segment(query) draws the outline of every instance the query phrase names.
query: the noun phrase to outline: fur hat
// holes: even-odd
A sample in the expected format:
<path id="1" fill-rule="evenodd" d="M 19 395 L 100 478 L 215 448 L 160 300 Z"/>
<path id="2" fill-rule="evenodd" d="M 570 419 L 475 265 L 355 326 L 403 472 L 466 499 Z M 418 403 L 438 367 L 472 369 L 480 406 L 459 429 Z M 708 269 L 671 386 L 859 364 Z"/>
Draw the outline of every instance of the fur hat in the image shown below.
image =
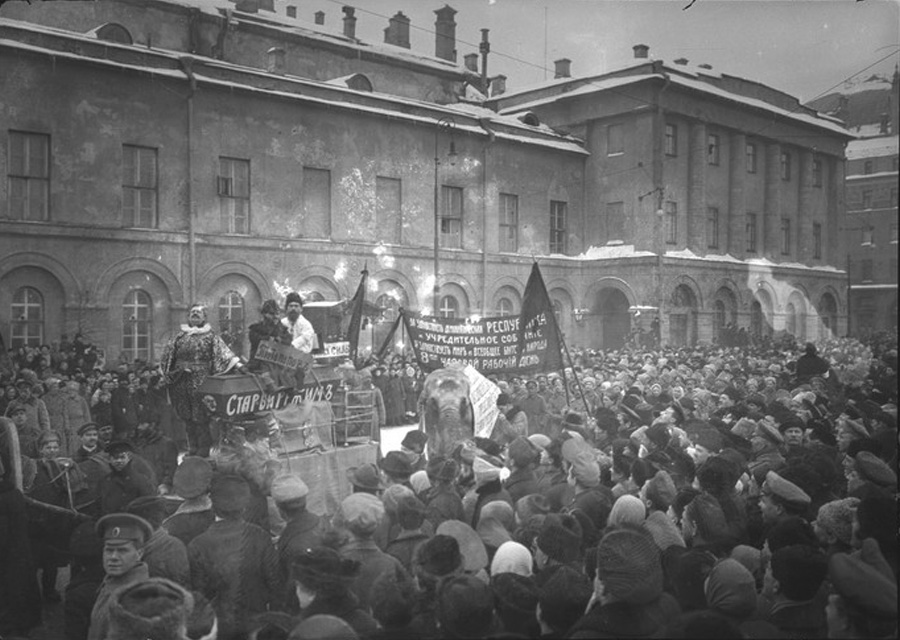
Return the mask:
<path id="1" fill-rule="evenodd" d="M 249 505 L 251 494 L 249 485 L 243 477 L 235 474 L 217 476 L 212 482 L 210 489 L 210 497 L 215 510 L 228 512 L 241 511 Z"/>
<path id="2" fill-rule="evenodd" d="M 438 534 L 421 543 L 414 552 L 414 565 L 431 576 L 442 577 L 461 571 L 463 567 L 459 544 L 454 537 L 442 534 Z"/>
<path id="3" fill-rule="evenodd" d="M 550 514 L 545 519 L 536 539 L 537 547 L 550 558 L 558 562 L 565 563 L 579 560 L 582 540 L 582 529 L 577 519 L 570 514 Z"/>
<path id="4" fill-rule="evenodd" d="M 602 582 L 607 592 L 617 600 L 630 604 L 647 604 L 660 596 L 663 590 L 663 573 L 660 552 L 649 535 L 632 529 L 618 529 L 605 534 L 597 548 L 597 576 Z"/>
<path id="5" fill-rule="evenodd" d="M 520 468 L 526 467 L 539 459 L 540 452 L 537 446 L 525 437 L 519 436 L 510 443 L 507 448 L 507 458 Z"/>
<path id="6" fill-rule="evenodd" d="M 456 539 L 464 564 L 464 571 L 471 573 L 475 573 L 488 566 L 488 556 L 487 551 L 481 538 L 475 530 L 467 524 L 457 520 L 446 520 L 437 527 L 436 534 L 446 535 Z"/>
<path id="7" fill-rule="evenodd" d="M 399 479 L 406 479 L 412 474 L 412 466 L 407 455 L 401 451 L 389 451 L 381 460 L 379 464 L 380 468 L 389 476 Z"/>
<path id="8" fill-rule="evenodd" d="M 302 306 L 304 305 L 304 301 L 302 297 L 299 293 L 291 291 L 286 296 L 284 305 L 286 309 L 291 303 L 298 303 Z"/>
<path id="9" fill-rule="evenodd" d="M 654 477 L 646 481 L 644 488 L 646 493 L 646 497 L 663 510 L 666 510 L 674 502 L 677 491 L 674 482 L 669 474 L 665 470 L 661 470 L 656 473 Z"/>
<path id="10" fill-rule="evenodd" d="M 516 573 L 504 572 L 491 576 L 491 585 L 498 611 L 502 609 L 507 613 L 522 616 L 534 617 L 538 602 L 538 590 L 531 578 Z"/>
<path id="11" fill-rule="evenodd" d="M 442 583 L 436 599 L 435 616 L 445 637 L 468 638 L 488 637 L 493 629 L 494 607 L 491 589 L 484 581 L 474 576 L 462 575 L 450 579 Z"/>
<path id="12" fill-rule="evenodd" d="M 851 497 L 846 499 L 835 500 L 822 505 L 819 509 L 815 522 L 817 526 L 848 546 L 851 542 L 854 513 L 860 501 L 858 498 Z"/>
<path id="13" fill-rule="evenodd" d="M 287 640 L 356 640 L 359 636 L 351 625 L 343 619 L 334 615 L 316 614 L 302 620 L 290 633 Z"/>
<path id="14" fill-rule="evenodd" d="M 108 637 L 120 640 L 169 640 L 182 637 L 186 628 L 188 616 L 193 608 L 194 602 L 192 595 L 176 583 L 163 578 L 151 578 L 125 587 L 114 593 L 109 606 L 109 622 Z"/>
<path id="15" fill-rule="evenodd" d="M 328 547 L 318 547 L 306 550 L 295 557 L 291 566 L 291 577 L 305 586 L 314 591 L 333 585 L 343 585 L 347 586 L 359 575 L 360 563 L 354 560 L 342 557 L 334 550 Z"/>
<path id="16" fill-rule="evenodd" d="M 426 471 L 430 479 L 434 481 L 451 482 L 456 479 L 459 471 L 459 465 L 455 460 L 439 456 L 434 456 L 428 460 Z"/>

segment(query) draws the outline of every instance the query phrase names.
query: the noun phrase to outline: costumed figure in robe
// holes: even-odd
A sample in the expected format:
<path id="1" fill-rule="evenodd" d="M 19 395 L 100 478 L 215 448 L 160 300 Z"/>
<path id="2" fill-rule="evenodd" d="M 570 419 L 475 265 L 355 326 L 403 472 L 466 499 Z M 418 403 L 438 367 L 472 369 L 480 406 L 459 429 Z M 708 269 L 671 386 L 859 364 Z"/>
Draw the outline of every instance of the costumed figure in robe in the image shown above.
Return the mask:
<path id="1" fill-rule="evenodd" d="M 196 303 L 189 311 L 188 324 L 182 325 L 179 333 L 167 346 L 161 362 L 162 372 L 168 384 L 169 399 L 176 412 L 186 425 L 190 455 L 207 457 L 212 443 L 209 427 L 209 412 L 196 392 L 208 376 L 235 371 L 244 373 L 245 369 L 240 360 L 208 323 L 206 307 Z"/>

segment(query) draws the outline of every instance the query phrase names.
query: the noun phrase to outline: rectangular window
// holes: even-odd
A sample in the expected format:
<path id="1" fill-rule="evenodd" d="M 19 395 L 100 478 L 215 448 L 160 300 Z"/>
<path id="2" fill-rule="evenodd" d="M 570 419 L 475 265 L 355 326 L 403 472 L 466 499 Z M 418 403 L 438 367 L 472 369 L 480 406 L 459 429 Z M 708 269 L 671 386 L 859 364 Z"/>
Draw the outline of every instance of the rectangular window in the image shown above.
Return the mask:
<path id="1" fill-rule="evenodd" d="M 462 239 L 461 235 L 463 212 L 463 189 L 458 187 L 443 186 L 440 217 L 440 246 L 444 248 L 453 248 L 458 249 L 462 248 Z"/>
<path id="2" fill-rule="evenodd" d="M 675 244 L 677 241 L 677 203 L 673 201 L 667 201 L 665 204 L 665 231 L 665 242 L 668 244 Z"/>
<path id="3" fill-rule="evenodd" d="M 870 226 L 862 227 L 861 244 L 864 245 L 872 245 L 874 240 L 874 228 Z"/>
<path id="4" fill-rule="evenodd" d="M 677 126 L 672 124 L 665 124 L 665 154 L 668 156 L 677 156 Z"/>
<path id="5" fill-rule="evenodd" d="M 869 174 L 873 173 L 873 161 L 871 160 L 866 160 L 864 163 L 864 174 Z"/>
<path id="6" fill-rule="evenodd" d="M 510 252 L 515 253 L 518 249 L 517 241 L 518 233 L 518 196 L 509 194 L 500 194 L 499 229 L 499 250 L 502 252 Z"/>
<path id="7" fill-rule="evenodd" d="M 821 259 L 822 255 L 822 227 L 821 223 L 813 223 L 813 258 L 817 259 Z"/>
<path id="8" fill-rule="evenodd" d="M 157 227 L 157 183 L 158 177 L 157 170 L 158 166 L 157 149 L 130 145 L 123 145 L 123 225 L 127 227 L 152 228 Z"/>
<path id="9" fill-rule="evenodd" d="M 550 228 L 549 249 L 550 253 L 567 254 L 567 203 L 560 201 L 550 201 Z"/>
<path id="10" fill-rule="evenodd" d="M 786 152 L 781 152 L 781 176 L 782 180 L 787 181 L 791 180 L 791 158 L 790 154 Z"/>
<path id="11" fill-rule="evenodd" d="M 308 167 L 303 167 L 303 228 L 307 237 L 316 238 L 330 238 L 331 234 L 331 174 L 330 170 Z"/>
<path id="12" fill-rule="evenodd" d="M 890 207 L 898 207 L 898 189 L 895 187 L 890 189 Z"/>
<path id="13" fill-rule="evenodd" d="M 619 124 L 613 124 L 607 126 L 607 152 L 609 156 L 616 155 L 624 154 L 624 137 L 623 126 Z"/>
<path id="14" fill-rule="evenodd" d="M 613 240 L 625 240 L 625 227 L 624 202 L 615 202 L 607 203 L 606 209 L 607 213 L 607 242 Z"/>
<path id="15" fill-rule="evenodd" d="M 707 247 L 714 249 L 718 248 L 719 228 L 719 212 L 718 208 L 712 207 L 708 207 L 707 212 L 707 223 L 706 227 L 707 243 Z"/>
<path id="16" fill-rule="evenodd" d="M 890 243 L 898 243 L 898 223 L 892 223 L 890 227 Z"/>
<path id="17" fill-rule="evenodd" d="M 746 157 L 747 173 L 757 173 L 758 167 L 758 163 L 757 148 L 755 144 L 751 143 L 747 143 L 746 148 Z"/>
<path id="18" fill-rule="evenodd" d="M 791 252 L 791 220 L 788 218 L 781 218 L 781 232 L 782 240 L 781 253 L 788 256 Z"/>
<path id="19" fill-rule="evenodd" d="M 861 280 L 864 282 L 871 282 L 873 279 L 873 259 L 862 259 L 861 262 Z"/>
<path id="20" fill-rule="evenodd" d="M 896 156 L 892 158 L 892 167 L 893 171 L 897 171 L 900 170 L 900 157 Z"/>
<path id="21" fill-rule="evenodd" d="M 221 232 L 227 234 L 248 234 L 250 218 L 250 161 L 241 159 L 219 157 L 219 171 L 217 181 L 217 192 L 220 200 Z"/>
<path id="22" fill-rule="evenodd" d="M 9 131 L 8 204 L 9 217 L 16 220 L 44 221 L 49 219 L 49 136 L 43 134 Z"/>
<path id="23" fill-rule="evenodd" d="M 872 208 L 872 192 L 868 190 L 864 190 L 862 193 L 862 209 L 868 209 Z"/>
<path id="24" fill-rule="evenodd" d="M 757 213 L 746 213 L 746 219 L 745 235 L 746 239 L 746 251 L 750 253 L 757 253 Z"/>
<path id="25" fill-rule="evenodd" d="M 401 244 L 402 214 L 402 184 L 400 179 L 377 176 L 376 181 L 376 232 L 386 243 L 395 244 Z"/>
<path id="26" fill-rule="evenodd" d="M 720 165 L 720 147 L 719 136 L 715 134 L 709 134 L 707 142 L 708 160 L 708 164 L 715 165 Z"/>
<path id="27" fill-rule="evenodd" d="M 814 159 L 812 163 L 812 182 L 814 187 L 822 188 L 823 183 L 823 169 L 822 160 Z"/>

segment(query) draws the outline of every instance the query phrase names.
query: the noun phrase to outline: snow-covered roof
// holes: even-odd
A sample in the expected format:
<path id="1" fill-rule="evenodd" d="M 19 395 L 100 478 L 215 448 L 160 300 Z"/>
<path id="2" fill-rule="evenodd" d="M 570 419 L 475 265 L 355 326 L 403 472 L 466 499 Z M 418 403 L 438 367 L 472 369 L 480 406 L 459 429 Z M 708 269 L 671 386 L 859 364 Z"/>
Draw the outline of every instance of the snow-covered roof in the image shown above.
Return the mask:
<path id="1" fill-rule="evenodd" d="M 890 136 L 885 136 L 853 140 L 848 143 L 846 149 L 846 156 L 848 160 L 852 160 L 868 158 L 898 155 L 900 152 L 900 135 L 894 135 Z"/>
<path id="2" fill-rule="evenodd" d="M 852 135 L 835 118 L 810 115 L 802 112 L 788 110 L 757 98 L 752 98 L 722 89 L 706 82 L 677 74 L 652 73 L 597 79 L 563 94 L 554 94 L 532 101 L 503 109 L 501 113 L 513 113 L 554 102 L 564 97 L 587 95 L 601 91 L 611 90 L 655 78 L 660 79 L 668 78 L 672 84 L 712 95 L 723 99 L 766 111 L 804 124 L 848 136 Z M 573 79 L 567 79 L 570 83 Z"/>
<path id="3" fill-rule="evenodd" d="M 851 174 L 846 176 L 846 181 L 859 181 L 867 179 L 879 179 L 892 177 L 896 178 L 898 174 L 898 171 L 883 171 L 881 172 L 871 173 L 867 174 L 863 173 L 859 174 Z"/>
<path id="4" fill-rule="evenodd" d="M 322 105 L 326 107 L 384 116 L 420 124 L 432 125 L 439 118 L 449 115 L 469 115 L 479 118 L 487 118 L 502 124 L 503 128 L 493 132 L 496 138 L 584 155 L 588 153 L 577 138 L 555 132 L 547 126 L 529 127 L 514 117 L 501 116 L 490 110 L 472 105 L 442 105 L 373 92 L 364 94 L 365 101 L 360 100 L 360 93 L 340 84 L 334 84 L 285 75 L 274 76 L 264 70 L 223 61 L 195 56 L 199 64 L 194 66 L 194 75 L 197 81 L 211 85 Z M 38 46 L 4 38 L 0 40 L 0 46 L 19 50 L 47 54 L 59 59 L 87 61 L 97 65 L 140 72 L 184 80 L 186 76 L 180 69 L 139 65 Z M 298 87 L 297 92 L 260 87 L 250 83 L 212 77 L 209 72 L 217 69 L 238 72 L 245 76 L 267 78 L 277 77 L 279 81 Z M 144 53 L 159 58 L 161 63 L 179 59 L 184 53 L 161 49 L 152 49 Z M 458 122 L 455 130 L 478 135 L 489 135 L 479 123 Z M 41 31 L 80 38 L 85 36 L 53 28 L 39 27 Z M 35 25 L 1 18 L 0 24 L 9 23 L 29 30 Z M 103 42 L 104 46 L 134 49 L 128 45 Z M 317 95 L 311 95 L 310 88 L 328 89 Z M 419 105 L 419 113 L 410 113 L 410 105 Z M 508 131 L 509 127 L 518 129 L 522 134 Z"/>
<path id="5" fill-rule="evenodd" d="M 254 13 L 238 11 L 234 2 L 229 0 L 164 0 L 166 3 L 185 7 L 198 8 L 202 12 L 218 16 L 229 10 L 234 18 L 248 23 L 265 25 L 273 29 L 296 34 L 315 40 L 337 44 L 359 52 L 368 51 L 428 66 L 437 69 L 461 73 L 467 72 L 463 65 L 431 55 L 417 53 L 409 49 L 385 43 L 365 42 L 355 38 L 349 38 L 344 35 L 342 30 L 337 30 L 299 18 L 292 18 L 284 14 L 264 10 Z"/>
<path id="6" fill-rule="evenodd" d="M 769 268 L 782 268 L 799 269 L 822 272 L 835 273 L 843 273 L 843 270 L 837 268 L 829 265 L 810 266 L 795 262 L 774 262 L 766 258 L 753 258 L 742 260 L 729 254 L 708 254 L 704 256 L 700 256 L 689 249 L 683 249 L 675 251 L 667 251 L 665 255 L 668 258 L 676 258 L 694 260 L 708 262 L 726 262 L 745 265 Z"/>

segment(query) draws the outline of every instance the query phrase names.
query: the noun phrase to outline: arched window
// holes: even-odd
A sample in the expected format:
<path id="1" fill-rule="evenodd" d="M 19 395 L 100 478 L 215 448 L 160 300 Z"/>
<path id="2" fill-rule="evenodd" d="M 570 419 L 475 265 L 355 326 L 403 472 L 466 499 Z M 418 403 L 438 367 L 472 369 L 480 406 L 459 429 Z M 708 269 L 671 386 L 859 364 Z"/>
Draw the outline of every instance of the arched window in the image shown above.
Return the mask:
<path id="1" fill-rule="evenodd" d="M 559 324 L 562 316 L 562 312 L 563 308 L 561 303 L 557 300 L 552 300 L 552 304 L 553 312 L 556 318 L 557 324 Z"/>
<path id="2" fill-rule="evenodd" d="M 326 300 L 323 294 L 317 291 L 310 291 L 304 295 L 305 302 L 321 302 Z"/>
<path id="3" fill-rule="evenodd" d="M 459 302 L 454 296 L 446 295 L 441 298 L 439 310 L 439 314 L 441 318 L 457 318 L 459 314 Z"/>
<path id="4" fill-rule="evenodd" d="M 219 328 L 222 339 L 235 353 L 241 353 L 243 349 L 244 324 L 245 318 L 243 297 L 236 291 L 227 292 L 219 301 L 218 305 L 219 313 Z"/>
<path id="5" fill-rule="evenodd" d="M 152 322 L 152 302 L 150 297 L 144 290 L 136 289 L 131 291 L 126 295 L 123 307 L 122 350 L 128 357 L 129 361 L 139 359 L 149 362 L 151 358 Z"/>
<path id="6" fill-rule="evenodd" d="M 497 307 L 497 311 L 499 316 L 510 316 L 514 314 L 514 307 L 513 302 L 508 298 L 504 297 L 499 299 Z"/>
<path id="7" fill-rule="evenodd" d="M 26 346 L 40 346 L 43 342 L 43 298 L 39 291 L 31 287 L 22 287 L 15 292 L 11 306 L 11 316 L 10 347 L 15 348 Z"/>

